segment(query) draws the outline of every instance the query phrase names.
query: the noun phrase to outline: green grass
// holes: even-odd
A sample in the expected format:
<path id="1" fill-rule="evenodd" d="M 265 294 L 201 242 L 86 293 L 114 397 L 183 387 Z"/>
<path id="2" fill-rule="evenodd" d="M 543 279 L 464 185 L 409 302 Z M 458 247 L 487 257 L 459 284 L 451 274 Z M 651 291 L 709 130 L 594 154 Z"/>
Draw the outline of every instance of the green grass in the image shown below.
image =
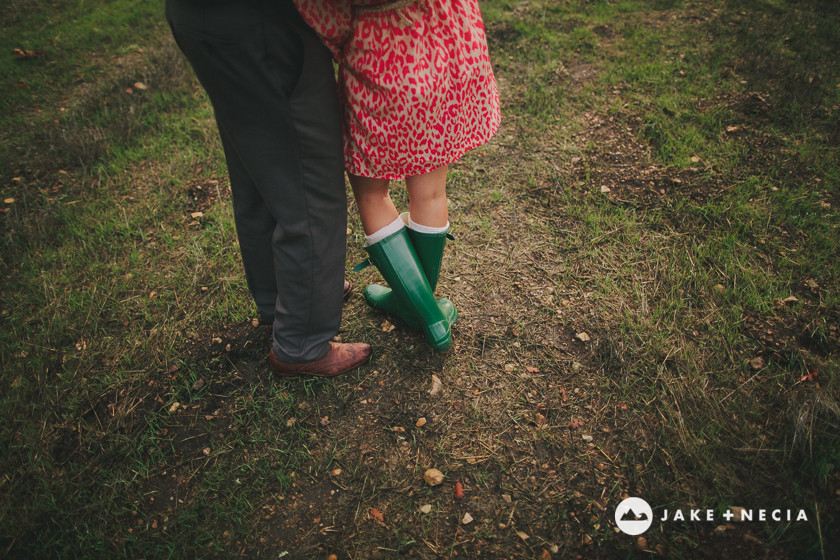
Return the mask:
<path id="1" fill-rule="evenodd" d="M 0 71 L 0 200 L 0 264 L 0 554 L 12 557 L 212 557 L 296 554 L 301 557 L 474 556 L 634 557 L 637 541 L 614 531 L 613 510 L 625 493 L 648 498 L 657 514 L 663 508 L 802 507 L 810 517 L 805 524 L 758 523 L 715 534 L 716 524 L 657 525 L 646 535 L 649 549 L 680 558 L 728 554 L 831 558 L 837 549 L 840 442 L 840 389 L 837 378 L 840 325 L 840 157 L 838 141 L 840 14 L 831 2 L 507 2 L 482 2 L 494 68 L 502 90 L 503 126 L 495 140 L 451 167 L 450 212 L 457 241 L 449 246 L 440 288 L 461 310 L 453 352 L 435 356 L 403 326 L 391 331 L 355 297 L 346 304 L 341 337 L 375 344 L 374 363 L 332 383 L 271 381 L 264 362 L 269 336 L 247 323 L 254 311 L 241 271 L 223 161 L 210 105 L 171 39 L 158 2 L 10 2 L 1 8 Z M 363 258 L 355 209 L 351 201 L 348 268 Z M 441 488 L 424 485 L 421 473 L 433 465 L 448 476 Z M 454 501 L 450 484 L 464 481 L 468 499 Z M 429 395 L 432 373 L 444 381 L 441 394 Z M 369 270 L 353 279 L 358 285 L 378 278 Z M 405 207 L 404 187 L 397 185 L 393 199 Z M 31 50 L 36 55 L 19 61 L 13 49 Z M 371 519 L 370 508 L 384 512 L 384 525 Z M 466 511 L 476 520 L 461 526 Z"/>

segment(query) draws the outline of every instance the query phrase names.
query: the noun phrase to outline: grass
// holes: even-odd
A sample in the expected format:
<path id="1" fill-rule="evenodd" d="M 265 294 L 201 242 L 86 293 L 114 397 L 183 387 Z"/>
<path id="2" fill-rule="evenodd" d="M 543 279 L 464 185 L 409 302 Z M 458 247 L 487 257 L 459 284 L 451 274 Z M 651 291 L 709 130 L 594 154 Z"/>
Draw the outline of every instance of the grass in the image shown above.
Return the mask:
<path id="1" fill-rule="evenodd" d="M 0 368 L 0 550 L 7 557 L 248 557 L 289 553 L 291 557 L 600 557 L 835 557 L 840 529 L 840 392 L 837 381 L 840 170 L 837 139 L 840 72 L 833 60 L 840 44 L 837 6 L 828 2 L 509 2 L 494 0 L 481 3 L 505 115 L 497 137 L 452 166 L 449 181 L 453 233 L 438 290 L 460 307 L 454 349 L 443 356 L 427 350 L 418 334 L 369 311 L 357 295 L 346 303 L 341 338 L 375 344 L 372 364 L 332 382 L 273 380 L 264 362 L 270 334 L 250 324 L 254 312 L 241 271 L 225 172 L 210 106 L 170 37 L 158 5 L 150 2 L 9 2 L 1 10 L 0 237 Z M 642 541 L 617 532 L 612 515 L 626 495 L 643 496 L 660 516 L 664 509 L 789 508 L 808 512 L 807 523 L 655 523 Z M 361 229 L 351 200 L 347 269 L 362 259 Z M 444 485 L 430 488 L 421 477 L 432 466 L 446 474 Z M 352 279 L 357 286 L 379 279 L 370 268 Z M 456 479 L 467 489 L 463 501 L 451 494 Z M 407 203 L 399 185 L 394 200 Z M 431 395 L 434 374 L 442 386 Z"/>

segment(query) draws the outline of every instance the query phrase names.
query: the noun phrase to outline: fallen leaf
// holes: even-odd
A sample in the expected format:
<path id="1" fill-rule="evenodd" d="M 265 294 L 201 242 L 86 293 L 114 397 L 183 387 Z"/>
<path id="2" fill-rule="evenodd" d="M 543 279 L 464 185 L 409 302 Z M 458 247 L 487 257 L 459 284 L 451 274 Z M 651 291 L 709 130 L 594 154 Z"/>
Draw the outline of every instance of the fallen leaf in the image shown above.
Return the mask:
<path id="1" fill-rule="evenodd" d="M 424 479 L 429 485 L 434 486 L 440 485 L 444 481 L 444 476 L 442 472 L 437 469 L 432 468 L 425 471 L 424 475 Z"/>
<path id="2" fill-rule="evenodd" d="M 384 522 L 384 517 L 382 513 L 377 509 L 375 508 L 371 508 L 370 511 L 370 515 L 375 519 L 380 522 Z"/>
<path id="3" fill-rule="evenodd" d="M 325 426 L 324 427 L 330 424 L 330 421 L 328 416 L 326 416 L 321 418 L 320 417 L 320 422 L 321 426 Z"/>
<path id="4" fill-rule="evenodd" d="M 542 414 L 538 412 L 534 415 L 535 419 L 535 423 L 540 427 L 544 426 L 547 420 L 545 415 Z"/>
<path id="5" fill-rule="evenodd" d="M 577 339 L 578 339 L 583 342 L 587 342 L 590 341 L 590 336 L 585 332 L 580 332 L 575 335 Z"/>
<path id="6" fill-rule="evenodd" d="M 4 203 L 7 204 L 11 204 L 15 202 L 15 198 L 6 198 L 5 200 L 4 198 Z"/>
<path id="7" fill-rule="evenodd" d="M 467 513 L 465 513 L 462 519 L 462 524 L 466 525 L 472 522 L 474 519 L 468 511 Z"/>
<path id="8" fill-rule="evenodd" d="M 583 422 L 581 420 L 577 419 L 573 419 L 567 426 L 567 428 L 573 429 L 577 429 L 583 426 Z"/>
<path id="9" fill-rule="evenodd" d="M 286 426 L 289 427 L 293 426 L 296 422 L 296 418 L 292 417 L 286 421 Z"/>
<path id="10" fill-rule="evenodd" d="M 564 386 L 560 386 L 559 388 L 558 386 L 558 392 L 559 392 L 561 396 L 562 402 L 566 402 L 567 400 L 567 391 Z"/>
<path id="11" fill-rule="evenodd" d="M 415 424 L 416 427 L 422 427 L 426 425 L 427 421 L 425 417 L 422 417 L 418 419 Z"/>
<path id="12" fill-rule="evenodd" d="M 508 363 L 509 364 L 505 364 L 504 368 L 505 372 L 510 373 L 514 371 L 516 369 L 515 368 L 514 364 Z"/>
<path id="13" fill-rule="evenodd" d="M 611 190 L 608 186 L 604 185 L 601 185 L 600 190 L 601 193 L 607 193 L 611 192 Z"/>
<path id="14" fill-rule="evenodd" d="M 510 504 L 512 502 L 512 498 L 510 494 L 502 494 L 502 498 L 505 502 Z"/>
<path id="15" fill-rule="evenodd" d="M 180 405 L 180 403 L 176 401 L 170 406 L 169 411 L 171 413 L 175 412 L 179 407 Z"/>
<path id="16" fill-rule="evenodd" d="M 195 219 L 203 216 L 204 215 L 203 212 L 199 211 L 195 212 L 193 212 L 190 214 L 193 219 Z"/>
<path id="17" fill-rule="evenodd" d="M 456 481 L 454 487 L 454 491 L 453 489 L 455 499 L 459 500 L 464 498 L 465 496 L 465 492 L 463 486 L 460 481 Z"/>
<path id="18" fill-rule="evenodd" d="M 133 84 L 133 87 L 139 90 L 144 90 L 148 89 L 148 86 L 143 83 L 138 81 Z"/>
<path id="19" fill-rule="evenodd" d="M 205 456 L 209 456 L 211 452 L 210 448 L 209 447 L 205 447 L 202 451 Z"/>
<path id="20" fill-rule="evenodd" d="M 783 300 L 783 303 L 795 303 L 799 301 L 796 297 L 791 295 Z"/>
<path id="21" fill-rule="evenodd" d="M 552 557 L 550 552 L 546 549 L 542 549 L 542 550 L 539 556 L 539 560 L 551 560 Z"/>
<path id="22" fill-rule="evenodd" d="M 389 333 L 395 330 L 396 329 L 395 325 L 394 325 L 387 320 L 384 320 L 380 328 L 382 332 Z"/>
<path id="23" fill-rule="evenodd" d="M 29 60 L 41 57 L 46 55 L 45 51 L 38 49 L 33 51 L 28 49 L 14 48 L 12 55 L 19 60 Z"/>
<path id="24" fill-rule="evenodd" d="M 642 536 L 637 537 L 636 547 L 638 550 L 643 551 L 647 550 L 648 546 L 648 544 L 646 538 Z"/>
<path id="25" fill-rule="evenodd" d="M 745 508 L 737 506 L 730 506 L 729 510 L 734 516 L 732 519 L 733 521 L 740 522 L 744 521 L 744 516 L 746 512 Z M 731 524 L 729 527 L 732 528 Z"/>
<path id="26" fill-rule="evenodd" d="M 739 126 L 731 125 L 727 126 L 726 127 L 726 132 L 728 133 L 732 133 L 736 132 L 741 129 L 740 128 Z"/>
<path id="27" fill-rule="evenodd" d="M 420 507 L 420 512 L 424 514 L 426 514 L 430 513 L 432 509 L 432 505 L 430 504 L 426 504 Z"/>
<path id="28" fill-rule="evenodd" d="M 434 374 L 432 376 L 432 385 L 430 391 L 429 389 L 429 394 L 433 396 L 437 394 L 440 390 L 442 386 L 442 383 L 439 377 Z"/>
<path id="29" fill-rule="evenodd" d="M 528 540 L 530 537 L 528 534 L 522 531 L 516 531 L 517 536 L 524 541 Z"/>
<path id="30" fill-rule="evenodd" d="M 331 475 L 334 476 L 338 476 L 342 473 L 342 469 L 340 468 L 336 468 L 331 471 Z"/>
<path id="31" fill-rule="evenodd" d="M 526 366 L 525 368 L 528 373 L 537 373 L 541 370 L 540 369 L 536 367 Z"/>
<path id="32" fill-rule="evenodd" d="M 805 375 L 801 377 L 800 381 L 803 382 L 808 382 L 812 381 L 817 377 L 818 373 L 818 369 L 816 367 L 814 370 L 810 371 Z"/>
<path id="33" fill-rule="evenodd" d="M 750 360 L 750 366 L 755 370 L 759 370 L 766 366 L 765 361 L 761 356 L 758 356 Z"/>

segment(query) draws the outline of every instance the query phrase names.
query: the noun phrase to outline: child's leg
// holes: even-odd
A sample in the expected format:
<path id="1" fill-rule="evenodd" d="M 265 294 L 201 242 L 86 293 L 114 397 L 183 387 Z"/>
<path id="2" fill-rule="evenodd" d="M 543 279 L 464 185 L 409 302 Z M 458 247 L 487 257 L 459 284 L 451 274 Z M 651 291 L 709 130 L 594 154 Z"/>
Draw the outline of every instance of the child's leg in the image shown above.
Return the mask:
<path id="1" fill-rule="evenodd" d="M 448 223 L 448 211 L 446 193 L 446 177 L 449 166 L 445 165 L 424 174 L 406 178 L 406 184 L 409 197 L 409 205 L 410 217 L 413 222 L 420 225 L 433 228 L 445 228 Z"/>
<path id="2" fill-rule="evenodd" d="M 398 213 L 389 195 L 389 180 L 363 177 L 350 174 L 349 178 L 359 212 L 360 218 L 366 235 L 370 235 L 389 225 L 398 218 Z"/>
<path id="3" fill-rule="evenodd" d="M 450 320 L 443 314 L 434 297 L 405 227 L 389 195 L 389 181 L 349 175 L 366 237 L 365 248 L 369 255 L 369 261 L 377 267 L 395 295 L 396 299 L 409 316 L 415 319 L 418 325 L 424 332 L 427 342 L 435 349 L 446 350 L 451 344 Z"/>

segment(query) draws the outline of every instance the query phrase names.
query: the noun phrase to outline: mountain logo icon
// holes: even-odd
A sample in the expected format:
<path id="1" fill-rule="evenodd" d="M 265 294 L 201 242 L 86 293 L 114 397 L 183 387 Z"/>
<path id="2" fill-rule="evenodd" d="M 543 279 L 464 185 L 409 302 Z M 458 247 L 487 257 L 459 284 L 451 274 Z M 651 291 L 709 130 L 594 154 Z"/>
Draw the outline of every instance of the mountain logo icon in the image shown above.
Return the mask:
<path id="1" fill-rule="evenodd" d="M 636 497 L 631 497 L 624 500 L 617 506 L 615 514 L 615 520 L 619 529 L 626 534 L 631 535 L 639 535 L 648 530 L 652 523 L 653 512 L 651 506 L 643 499 Z"/>
<path id="2" fill-rule="evenodd" d="M 643 512 L 640 514 L 635 513 L 631 507 L 621 516 L 621 521 L 648 521 L 649 519 L 648 515 Z"/>

